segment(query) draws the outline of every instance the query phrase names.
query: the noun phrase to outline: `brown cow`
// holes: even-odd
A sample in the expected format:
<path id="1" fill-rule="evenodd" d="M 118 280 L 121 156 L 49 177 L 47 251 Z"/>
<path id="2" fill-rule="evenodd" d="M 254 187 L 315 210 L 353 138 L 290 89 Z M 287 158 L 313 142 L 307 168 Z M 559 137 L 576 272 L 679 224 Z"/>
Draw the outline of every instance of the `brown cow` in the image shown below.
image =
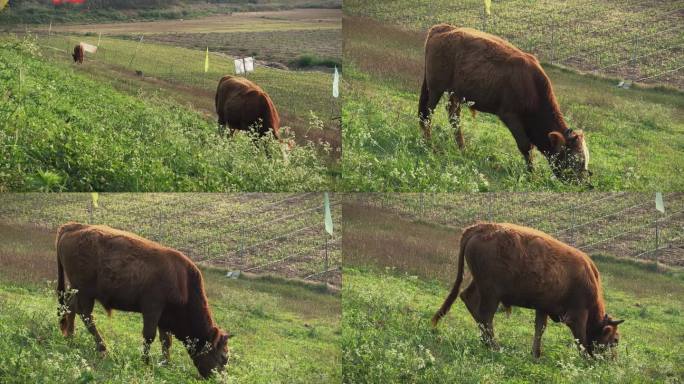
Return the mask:
<path id="1" fill-rule="evenodd" d="M 58 265 L 58 294 L 61 314 L 60 327 L 65 336 L 71 336 L 74 331 L 74 319 L 77 312 L 95 339 L 98 351 L 105 353 L 106 347 L 95 325 L 92 314 L 95 299 L 109 312 L 113 309 L 143 313 L 144 358 L 145 363 L 149 363 L 149 349 L 158 328 L 164 357 L 168 362 L 172 335 L 183 342 L 202 377 L 208 377 L 213 369 L 222 370 L 227 362 L 227 341 L 230 335 L 217 327 L 214 323 L 205 293 L 201 273 L 191 260 L 181 253 L 130 233 L 104 226 L 67 223 L 59 228 L 56 242 Z M 65 274 L 76 293 L 70 297 L 65 291 Z"/>
<path id="2" fill-rule="evenodd" d="M 84 57 L 84 51 L 83 47 L 79 44 L 74 47 L 74 50 L 72 55 L 74 62 L 81 64 L 83 63 Z"/>
<path id="3" fill-rule="evenodd" d="M 535 332 L 532 355 L 539 357 L 541 353 L 541 336 L 546 326 L 547 316 L 556 322 L 560 321 L 568 325 L 579 344 L 592 356 L 595 345 L 610 347 L 617 345 L 619 337 L 616 326 L 624 320 L 613 320 L 605 311 L 599 272 L 590 258 L 584 253 L 555 239 L 544 233 L 530 228 L 504 223 L 479 223 L 465 229 L 461 239 L 456 282 L 447 298 L 431 320 L 434 327 L 447 312 L 459 294 L 460 285 L 463 279 L 464 257 L 472 275 L 472 283 L 459 295 L 482 330 L 483 341 L 492 347 L 498 348 L 494 338 L 493 318 L 500 302 L 509 310 L 511 305 L 536 309 Z"/>
<path id="4" fill-rule="evenodd" d="M 280 139 L 280 121 L 278 113 L 270 97 L 256 84 L 245 78 L 226 75 L 219 82 L 215 97 L 215 105 L 218 116 L 219 134 L 223 136 L 226 124 L 230 130 L 230 136 L 235 130 L 250 131 L 256 131 L 259 136 L 265 136 L 270 130 L 276 139 Z"/>
<path id="5" fill-rule="evenodd" d="M 431 137 L 431 114 L 445 91 L 450 95 L 447 109 L 451 124 L 454 128 L 458 146 L 463 148 L 464 142 L 459 123 L 460 111 L 463 102 L 473 103 L 470 109 L 497 115 L 512 133 L 527 163 L 528 170 L 532 170 L 531 151 L 534 145 L 545 155 L 557 177 L 564 179 L 568 178 L 566 170 L 573 171 L 575 178 L 583 178 L 591 174 L 588 170 L 589 155 L 583 132 L 569 129 L 564 120 L 551 86 L 550 80 L 535 57 L 522 51 L 501 38 L 469 28 L 458 28 L 445 23 L 430 28 L 425 44 L 425 70 L 419 105 L 419 116 L 424 134 L 428 141 Z"/>

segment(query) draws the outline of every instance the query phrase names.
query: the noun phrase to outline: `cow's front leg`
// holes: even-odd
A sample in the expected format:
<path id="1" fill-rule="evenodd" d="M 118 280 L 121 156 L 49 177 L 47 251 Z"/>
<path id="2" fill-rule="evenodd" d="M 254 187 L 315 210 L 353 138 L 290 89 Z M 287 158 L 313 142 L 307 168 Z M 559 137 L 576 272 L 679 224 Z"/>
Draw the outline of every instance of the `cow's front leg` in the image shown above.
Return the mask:
<path id="1" fill-rule="evenodd" d="M 142 356 L 144 364 L 149 364 L 149 353 L 150 347 L 155 338 L 157 330 L 159 319 L 161 314 L 161 310 L 155 309 L 143 311 L 143 336 L 144 340 L 143 349 L 143 356 Z"/>
<path id="2" fill-rule="evenodd" d="M 586 310 L 582 310 L 575 313 L 568 314 L 568 325 L 572 332 L 574 338 L 578 344 L 578 347 L 581 354 L 587 353 L 591 356 L 591 349 L 588 343 L 587 339 L 586 330 L 588 317 L 588 313 Z"/>
<path id="3" fill-rule="evenodd" d="M 548 315 L 543 311 L 537 309 L 535 320 L 535 332 L 533 344 L 533 349 L 532 353 L 535 358 L 539 358 L 541 355 L 541 339 L 547 325 L 547 321 Z"/>
<path id="4" fill-rule="evenodd" d="M 524 130 L 524 126 L 520 118 L 514 114 L 500 114 L 499 117 L 513 135 L 519 150 L 523 156 L 526 162 L 528 172 L 533 172 L 532 150 L 533 146 Z"/>

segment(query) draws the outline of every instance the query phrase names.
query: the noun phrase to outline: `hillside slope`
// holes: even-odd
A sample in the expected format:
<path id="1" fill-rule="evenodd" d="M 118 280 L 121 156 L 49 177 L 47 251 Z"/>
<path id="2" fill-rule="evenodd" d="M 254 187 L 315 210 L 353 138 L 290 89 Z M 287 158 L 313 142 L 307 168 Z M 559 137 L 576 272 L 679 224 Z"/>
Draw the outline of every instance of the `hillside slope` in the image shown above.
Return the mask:
<path id="1" fill-rule="evenodd" d="M 229 140 L 217 137 L 215 124 L 209 122 L 196 113 L 160 97 L 148 97 L 144 100 L 116 91 L 111 85 L 98 82 L 74 71 L 69 65 L 42 60 L 35 45 L 29 40 L 21 41 L 11 39 L 0 42 L 0 86 L 2 90 L 0 108 L 0 191 L 53 190 L 82 191 L 97 190 L 120 191 L 220 191 L 241 190 L 266 191 L 318 189 L 330 183 L 325 166 L 312 146 L 297 145 L 289 155 L 289 165 L 283 162 L 278 143 L 270 139 L 257 147 L 247 135 L 237 135 Z"/>

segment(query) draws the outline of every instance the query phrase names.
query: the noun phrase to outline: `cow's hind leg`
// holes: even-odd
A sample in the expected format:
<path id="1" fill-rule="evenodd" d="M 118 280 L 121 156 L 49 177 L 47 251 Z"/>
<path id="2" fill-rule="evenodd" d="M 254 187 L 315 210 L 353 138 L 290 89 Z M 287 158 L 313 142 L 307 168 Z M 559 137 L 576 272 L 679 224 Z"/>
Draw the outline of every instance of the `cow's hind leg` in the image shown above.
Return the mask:
<path id="1" fill-rule="evenodd" d="M 460 118 L 461 112 L 461 103 L 458 99 L 455 94 L 450 94 L 449 99 L 447 106 L 447 111 L 450 124 L 455 131 L 455 139 L 460 149 L 464 149 L 464 140 L 462 130 L 462 126 Z"/>
<path id="2" fill-rule="evenodd" d="M 441 97 L 443 92 L 429 91 L 425 82 L 424 81 L 419 106 L 419 114 L 420 124 L 425 138 L 428 143 L 431 139 L 431 116 Z"/>
<path id="3" fill-rule="evenodd" d="M 106 354 L 106 347 L 102 338 L 96 327 L 94 318 L 92 314 L 95 302 L 93 298 L 84 296 L 79 293 L 77 296 L 77 311 L 90 334 L 94 337 L 98 351 L 102 354 Z"/>
<path id="4" fill-rule="evenodd" d="M 159 333 L 160 341 L 162 349 L 163 361 L 164 364 L 168 364 L 170 361 L 170 349 L 172 342 L 172 334 L 167 330 L 159 328 Z"/>
<path id="5" fill-rule="evenodd" d="M 149 353 L 150 347 L 156 336 L 158 325 L 159 319 L 161 315 L 161 310 L 155 309 L 147 309 L 143 311 L 143 336 L 144 340 L 143 349 L 143 356 L 142 356 L 144 364 L 149 364 Z"/>
<path id="6" fill-rule="evenodd" d="M 483 295 L 479 287 L 472 281 L 469 286 L 461 293 L 461 297 L 469 311 L 477 323 L 481 331 L 482 341 L 491 348 L 495 349 L 499 349 L 498 345 L 495 339 L 493 324 L 493 319 L 499 303 L 497 299 L 492 296 L 487 296 Z"/>
<path id="7" fill-rule="evenodd" d="M 61 316 L 60 323 L 60 328 L 62 332 L 65 337 L 71 337 L 74 333 L 75 319 L 77 304 L 76 299 L 77 301 L 77 296 L 71 296 L 67 303 L 64 307 L 60 306 L 59 311 Z"/>
<path id="8" fill-rule="evenodd" d="M 523 123 L 517 115 L 513 114 L 501 114 L 499 116 L 502 121 L 508 128 L 514 137 L 518 148 L 524 157 L 526 162 L 528 172 L 533 172 L 532 151 L 533 146 L 529 138 L 525 132 Z"/>
<path id="9" fill-rule="evenodd" d="M 536 310 L 535 325 L 535 331 L 533 345 L 533 349 L 532 353 L 535 358 L 539 358 L 541 355 L 541 339 L 547 325 L 547 319 L 548 317 L 546 313 L 540 310 Z"/>

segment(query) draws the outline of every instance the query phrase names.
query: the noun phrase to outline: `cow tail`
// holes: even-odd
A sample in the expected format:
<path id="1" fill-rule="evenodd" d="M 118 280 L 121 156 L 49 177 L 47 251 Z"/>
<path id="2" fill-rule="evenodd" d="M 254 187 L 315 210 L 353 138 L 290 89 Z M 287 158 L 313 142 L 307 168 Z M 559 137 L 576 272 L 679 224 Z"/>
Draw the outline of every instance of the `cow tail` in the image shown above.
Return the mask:
<path id="1" fill-rule="evenodd" d="M 427 82 L 426 73 L 425 73 L 421 88 L 419 103 L 419 118 L 421 121 L 428 118 L 430 113 L 427 104 L 428 104 L 429 92 Z"/>
<path id="2" fill-rule="evenodd" d="M 68 335 L 70 326 L 68 314 L 66 310 L 65 277 L 64 269 L 61 261 L 59 255 L 59 248 L 57 248 L 57 265 L 58 269 L 57 284 L 57 291 L 58 301 L 59 305 L 58 310 L 60 329 L 64 335 Z M 60 227 L 60 232 L 58 236 L 58 240 L 62 233 Z"/>
<path id="3" fill-rule="evenodd" d="M 457 298 L 459 294 L 461 284 L 463 279 L 464 269 L 464 257 L 466 245 L 470 237 L 467 229 L 463 234 L 460 243 L 460 247 L 458 261 L 458 266 L 457 277 L 452 289 L 442 305 L 432 318 L 432 323 L 433 327 L 436 327 L 439 320 L 447 314 L 453 303 Z"/>

